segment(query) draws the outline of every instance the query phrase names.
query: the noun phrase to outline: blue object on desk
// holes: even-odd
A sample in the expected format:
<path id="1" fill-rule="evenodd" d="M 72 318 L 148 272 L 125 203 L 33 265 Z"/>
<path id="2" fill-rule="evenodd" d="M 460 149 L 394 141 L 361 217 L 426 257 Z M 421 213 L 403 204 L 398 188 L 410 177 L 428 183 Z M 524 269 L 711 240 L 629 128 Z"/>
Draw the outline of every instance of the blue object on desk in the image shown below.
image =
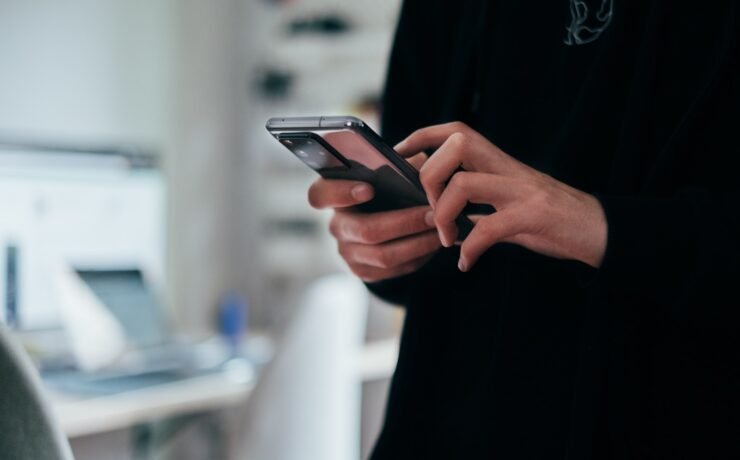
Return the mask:
<path id="1" fill-rule="evenodd" d="M 245 297 L 235 292 L 228 292 L 222 299 L 219 305 L 218 329 L 220 334 L 226 339 L 231 349 L 232 358 L 239 355 L 239 346 L 244 333 L 247 328 L 248 304 Z"/>

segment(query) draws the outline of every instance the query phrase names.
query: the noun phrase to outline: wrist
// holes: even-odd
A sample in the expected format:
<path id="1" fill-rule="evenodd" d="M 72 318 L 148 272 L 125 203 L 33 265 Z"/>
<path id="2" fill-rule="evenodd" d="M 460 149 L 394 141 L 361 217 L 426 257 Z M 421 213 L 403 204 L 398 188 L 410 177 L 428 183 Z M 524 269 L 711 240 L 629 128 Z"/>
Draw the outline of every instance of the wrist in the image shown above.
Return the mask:
<path id="1" fill-rule="evenodd" d="M 586 216 L 585 235 L 583 247 L 584 251 L 580 260 L 585 263 L 595 268 L 599 268 L 602 264 L 605 255 L 608 236 L 608 225 L 603 207 L 599 201 L 595 196 L 586 193 Z"/>

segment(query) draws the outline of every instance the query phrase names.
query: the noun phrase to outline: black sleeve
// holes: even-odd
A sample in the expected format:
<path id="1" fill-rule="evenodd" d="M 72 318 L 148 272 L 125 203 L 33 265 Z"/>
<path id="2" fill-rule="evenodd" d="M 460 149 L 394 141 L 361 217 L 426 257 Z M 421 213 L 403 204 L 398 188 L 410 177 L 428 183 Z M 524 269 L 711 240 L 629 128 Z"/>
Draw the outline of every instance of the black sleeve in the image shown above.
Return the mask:
<path id="1" fill-rule="evenodd" d="M 740 196 L 738 192 L 721 192 L 698 189 L 686 189 L 669 198 L 651 199 L 626 196 L 601 196 L 600 200 L 605 210 L 609 227 L 607 252 L 598 277 L 613 292 L 621 297 L 645 298 L 667 308 L 662 313 L 678 321 L 713 322 L 717 325 L 739 326 L 725 321 L 740 317 L 737 307 L 740 303 L 740 295 L 737 284 L 740 280 Z M 702 305 L 698 311 L 693 306 Z"/>
<path id="2" fill-rule="evenodd" d="M 629 299 L 645 299 L 659 309 L 650 313 L 660 318 L 698 327 L 737 329 L 740 325 L 740 218 L 739 146 L 736 134 L 740 125 L 740 75 L 737 54 L 737 45 L 733 45 L 716 83 L 693 114 L 687 114 L 674 134 L 673 152 L 662 152 L 657 156 L 666 160 L 658 165 L 664 177 L 678 176 L 692 178 L 673 193 L 650 197 L 635 195 L 606 194 L 599 197 L 608 221 L 608 240 L 605 258 L 596 275 L 597 284 L 611 295 Z"/>

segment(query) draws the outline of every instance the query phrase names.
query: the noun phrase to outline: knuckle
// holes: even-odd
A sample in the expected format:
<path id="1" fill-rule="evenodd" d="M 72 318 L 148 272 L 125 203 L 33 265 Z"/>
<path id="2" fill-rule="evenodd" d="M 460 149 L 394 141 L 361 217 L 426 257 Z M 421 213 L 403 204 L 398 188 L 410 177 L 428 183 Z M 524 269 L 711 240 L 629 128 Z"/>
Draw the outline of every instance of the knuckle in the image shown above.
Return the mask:
<path id="1" fill-rule="evenodd" d="M 335 212 L 335 216 L 330 223 L 330 229 L 331 231 L 333 221 L 333 229 L 336 239 L 340 241 L 347 241 L 357 237 L 356 236 L 362 226 L 360 221 L 361 217 L 357 214 L 341 212 Z"/>
<path id="2" fill-rule="evenodd" d="M 341 218 L 336 212 L 332 217 L 329 222 L 328 228 L 329 232 L 334 238 L 339 240 L 341 234 L 340 230 L 341 226 Z"/>
<path id="3" fill-rule="evenodd" d="M 350 255 L 349 247 L 345 244 L 339 243 L 337 246 L 337 251 L 344 261 L 348 262 L 351 260 Z"/>
<path id="4" fill-rule="evenodd" d="M 419 128 L 412 132 L 412 133 L 409 137 L 409 138 L 413 138 L 424 137 L 427 131 L 427 129 L 423 127 L 421 128 Z"/>
<path id="5" fill-rule="evenodd" d="M 351 215 L 346 215 L 342 220 L 339 231 L 342 239 L 353 240 L 364 242 L 364 238 L 365 226 L 361 216 L 359 215 L 353 214 Z"/>
<path id="6" fill-rule="evenodd" d="M 413 143 L 419 142 L 423 142 L 427 137 L 427 129 L 425 128 L 419 128 L 412 132 L 406 139 L 406 141 Z"/>
<path id="7" fill-rule="evenodd" d="M 356 225 L 354 232 L 358 239 L 362 242 L 368 244 L 374 244 L 377 240 L 377 232 L 374 225 L 367 222 Z"/>
<path id="8" fill-rule="evenodd" d="M 468 135 L 461 131 L 455 131 L 448 139 L 448 141 L 453 148 L 457 150 L 462 150 L 468 145 L 469 139 Z"/>
<path id="9" fill-rule="evenodd" d="M 468 174 L 463 172 L 458 172 L 453 175 L 449 182 L 448 186 L 459 191 L 464 190 L 468 178 Z"/>
<path id="10" fill-rule="evenodd" d="M 419 173 L 419 180 L 421 181 L 422 185 L 426 186 L 430 185 L 430 181 L 432 180 L 431 171 L 430 169 L 426 167 L 426 163 L 424 168 L 423 166 Z"/>
<path id="11" fill-rule="evenodd" d="M 456 131 L 450 135 L 451 136 L 447 138 L 447 142 L 453 147 L 458 148 L 462 146 L 465 142 L 465 134 L 459 131 Z"/>
<path id="12" fill-rule="evenodd" d="M 464 132 L 468 130 L 469 129 L 468 125 L 463 122 L 459 121 L 455 121 L 451 123 L 451 127 L 456 131 Z"/>
<path id="13" fill-rule="evenodd" d="M 377 267 L 385 269 L 390 268 L 392 264 L 391 258 L 388 252 L 377 247 L 372 250 L 371 254 L 371 258 L 374 262 Z"/>

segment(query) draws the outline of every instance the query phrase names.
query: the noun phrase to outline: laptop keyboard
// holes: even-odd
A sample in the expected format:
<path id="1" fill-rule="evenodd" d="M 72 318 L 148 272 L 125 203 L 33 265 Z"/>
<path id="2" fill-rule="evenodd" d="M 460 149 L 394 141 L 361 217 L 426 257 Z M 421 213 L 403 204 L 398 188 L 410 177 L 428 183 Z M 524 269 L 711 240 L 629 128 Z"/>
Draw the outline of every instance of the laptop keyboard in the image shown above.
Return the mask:
<path id="1" fill-rule="evenodd" d="M 203 374 L 208 372 L 190 373 L 184 373 L 180 370 L 161 370 L 127 375 L 103 376 L 78 372 L 71 372 L 47 374 L 43 376 L 44 382 L 51 388 L 67 393 L 95 396 L 100 396 L 116 394 L 128 391 L 136 390 L 179 381 Z"/>

